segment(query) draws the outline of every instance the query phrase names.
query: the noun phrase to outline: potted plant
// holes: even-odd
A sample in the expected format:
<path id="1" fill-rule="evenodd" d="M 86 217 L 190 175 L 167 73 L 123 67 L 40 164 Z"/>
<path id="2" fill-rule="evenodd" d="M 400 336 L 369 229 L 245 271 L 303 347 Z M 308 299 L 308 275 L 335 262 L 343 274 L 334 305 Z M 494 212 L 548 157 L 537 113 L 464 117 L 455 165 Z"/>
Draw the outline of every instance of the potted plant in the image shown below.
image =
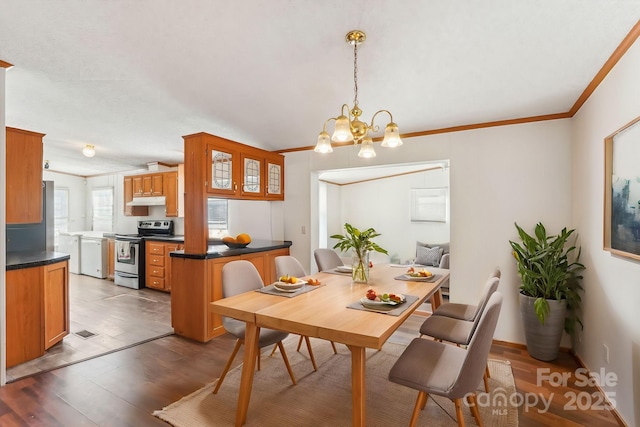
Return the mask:
<path id="1" fill-rule="evenodd" d="M 352 272 L 352 277 L 354 282 L 360 282 L 365 283 L 368 281 L 369 269 L 369 262 L 368 257 L 370 251 L 376 251 L 382 253 L 387 254 L 386 250 L 382 248 L 372 241 L 372 239 L 381 235 L 372 228 L 361 231 L 348 223 L 345 223 L 344 227 L 346 231 L 345 235 L 336 234 L 330 237 L 339 241 L 334 245 L 334 249 L 338 248 L 344 252 L 351 249 L 353 253 Z"/>
<path id="2" fill-rule="evenodd" d="M 586 268 L 579 261 L 581 249 L 569 243 L 569 239 L 576 230 L 564 228 L 558 235 L 548 235 L 543 224 L 539 222 L 535 227 L 534 236 L 529 235 L 515 223 L 521 243 L 510 241 L 521 279 L 520 292 L 520 309 L 524 325 L 528 352 L 534 358 L 546 361 L 554 360 L 558 354 L 563 329 L 574 339 L 575 335 L 576 323 L 582 325 L 580 317 L 581 289 L 580 281 L 582 277 L 581 272 Z"/>

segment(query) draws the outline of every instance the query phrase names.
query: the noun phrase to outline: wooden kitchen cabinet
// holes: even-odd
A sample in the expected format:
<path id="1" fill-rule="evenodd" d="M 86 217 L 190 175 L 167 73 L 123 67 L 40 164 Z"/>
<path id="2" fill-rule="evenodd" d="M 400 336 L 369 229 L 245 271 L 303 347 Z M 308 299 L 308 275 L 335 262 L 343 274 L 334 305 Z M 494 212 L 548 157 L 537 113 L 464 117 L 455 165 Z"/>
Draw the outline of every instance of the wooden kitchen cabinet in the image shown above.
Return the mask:
<path id="1" fill-rule="evenodd" d="M 149 174 L 135 175 L 131 176 L 133 185 L 133 196 L 138 197 L 160 196 L 163 195 L 163 173 L 155 173 L 153 174 Z"/>
<path id="2" fill-rule="evenodd" d="M 149 216 L 149 210 L 148 206 L 128 206 L 127 203 L 133 200 L 134 194 L 134 188 L 137 188 L 137 184 L 135 182 L 138 177 L 132 176 L 124 176 L 124 216 Z M 139 180 L 141 185 L 142 180 Z"/>
<path id="3" fill-rule="evenodd" d="M 253 200 L 284 200 L 284 158 L 281 154 L 267 151 L 204 133 L 184 137 L 186 141 L 190 138 L 203 138 L 206 142 L 206 154 L 207 176 L 205 184 L 207 189 L 207 193 L 217 197 Z"/>
<path id="4" fill-rule="evenodd" d="M 48 265 L 43 267 L 44 272 L 43 295 L 44 349 L 46 350 L 59 342 L 69 334 L 69 310 L 68 261 Z"/>
<path id="5" fill-rule="evenodd" d="M 264 158 L 250 153 L 241 153 L 241 168 L 242 184 L 240 188 L 240 195 L 244 198 L 263 198 L 265 193 L 264 182 Z"/>
<path id="6" fill-rule="evenodd" d="M 6 366 L 11 367 L 42 356 L 46 350 L 62 340 L 69 333 L 68 268 L 67 260 L 42 266 L 10 270 L 6 272 Z"/>
<path id="7" fill-rule="evenodd" d="M 130 202 L 135 197 L 150 197 L 165 196 L 166 202 L 166 217 L 173 217 L 183 216 L 183 194 L 180 194 L 180 174 L 176 171 L 163 172 L 151 174 L 133 175 L 124 177 L 124 212 L 125 216 L 149 216 L 149 206 L 127 206 L 127 202 Z"/>
<path id="8" fill-rule="evenodd" d="M 161 173 L 142 175 L 142 196 L 163 196 L 163 174 Z"/>
<path id="9" fill-rule="evenodd" d="M 182 215 L 179 208 L 179 195 L 178 191 L 179 179 L 178 172 L 168 172 L 164 174 L 163 183 L 163 189 L 166 200 L 166 208 L 165 213 L 166 217 L 177 217 Z"/>
<path id="10" fill-rule="evenodd" d="M 275 272 L 274 260 L 276 256 L 289 254 L 289 248 L 282 248 L 233 256 L 204 259 L 198 259 L 178 257 L 171 257 L 170 260 L 174 281 L 171 293 L 172 326 L 176 334 L 202 342 L 206 342 L 224 333 L 220 316 L 211 312 L 209 304 L 222 298 L 222 269 L 226 263 L 240 259 L 249 261 L 255 266 L 265 284 L 272 283 Z"/>
<path id="11" fill-rule="evenodd" d="M 235 197 L 238 193 L 238 183 L 240 180 L 240 166 L 239 168 L 240 159 L 239 155 L 235 149 L 227 143 L 222 143 L 218 144 L 208 144 L 207 152 L 208 160 L 208 165 L 210 169 L 207 185 L 207 189 L 208 193 L 217 196 Z"/>
<path id="12" fill-rule="evenodd" d="M 11 367 L 44 355 L 44 342 L 42 334 L 42 288 L 43 276 L 41 267 L 28 268 L 6 271 L 6 366 Z"/>
<path id="13" fill-rule="evenodd" d="M 142 197 L 144 192 L 143 181 L 143 175 L 136 175 L 138 176 L 133 176 L 131 177 L 132 183 L 132 195 L 136 197 Z"/>
<path id="14" fill-rule="evenodd" d="M 172 243 L 153 241 L 147 241 L 146 246 L 145 277 L 146 287 L 167 292 L 171 292 L 173 278 L 172 276 L 170 252 L 182 249 L 183 245 L 176 243 Z"/>
<path id="15" fill-rule="evenodd" d="M 160 242 L 154 242 L 148 241 L 145 243 L 146 251 L 145 264 L 146 287 L 159 290 L 165 291 L 165 244 Z"/>
<path id="16" fill-rule="evenodd" d="M 42 219 L 42 196 L 43 134 L 7 127 L 6 132 L 6 224 L 33 223 L 40 223 Z"/>
<path id="17" fill-rule="evenodd" d="M 267 200 L 284 200 L 284 158 L 282 155 L 275 153 L 269 153 L 265 159 L 265 196 Z"/>

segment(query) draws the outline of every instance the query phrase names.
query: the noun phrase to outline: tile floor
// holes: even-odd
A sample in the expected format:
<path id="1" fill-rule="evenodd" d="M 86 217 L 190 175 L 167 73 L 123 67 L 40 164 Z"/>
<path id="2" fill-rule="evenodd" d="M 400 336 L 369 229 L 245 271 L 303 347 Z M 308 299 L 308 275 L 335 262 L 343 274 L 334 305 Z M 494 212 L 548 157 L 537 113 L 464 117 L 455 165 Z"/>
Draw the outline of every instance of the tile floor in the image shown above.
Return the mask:
<path id="1" fill-rule="evenodd" d="M 49 349 L 45 355 L 37 359 L 7 369 L 7 382 L 81 361 L 173 333 L 171 325 L 170 294 L 145 288 L 137 290 L 115 285 L 113 281 L 103 280 L 83 275 L 70 274 L 69 283 L 70 311 L 70 334 L 59 343 Z M 87 338 L 82 337 L 77 333 L 87 331 L 95 334 Z"/>

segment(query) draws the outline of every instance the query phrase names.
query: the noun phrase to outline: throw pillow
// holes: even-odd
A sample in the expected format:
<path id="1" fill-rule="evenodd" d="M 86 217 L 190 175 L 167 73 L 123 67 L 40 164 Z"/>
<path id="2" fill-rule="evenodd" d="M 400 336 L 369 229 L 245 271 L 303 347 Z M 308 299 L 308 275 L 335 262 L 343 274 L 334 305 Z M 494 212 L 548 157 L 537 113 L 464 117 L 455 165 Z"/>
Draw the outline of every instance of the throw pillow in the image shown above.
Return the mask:
<path id="1" fill-rule="evenodd" d="M 416 243 L 416 247 L 426 247 L 430 248 L 439 247 L 443 249 L 445 251 L 442 253 L 446 254 L 450 252 L 450 244 L 449 242 L 445 243 L 431 244 L 433 243 L 425 243 L 418 241 Z"/>
<path id="2" fill-rule="evenodd" d="M 429 247 L 419 246 L 417 249 L 416 264 L 426 265 L 435 267 L 439 266 L 440 260 L 443 254 L 444 250 L 439 247 L 427 248 Z"/>

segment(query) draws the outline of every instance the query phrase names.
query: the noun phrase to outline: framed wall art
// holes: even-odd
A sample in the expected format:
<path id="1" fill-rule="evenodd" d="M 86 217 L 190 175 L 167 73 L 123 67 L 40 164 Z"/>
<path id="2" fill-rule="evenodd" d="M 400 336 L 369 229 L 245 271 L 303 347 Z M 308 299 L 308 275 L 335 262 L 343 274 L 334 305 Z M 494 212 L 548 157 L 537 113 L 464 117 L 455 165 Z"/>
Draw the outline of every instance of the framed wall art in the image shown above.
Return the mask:
<path id="1" fill-rule="evenodd" d="M 640 116 L 605 138 L 605 169 L 603 245 L 604 249 L 614 254 L 640 260 Z"/>

